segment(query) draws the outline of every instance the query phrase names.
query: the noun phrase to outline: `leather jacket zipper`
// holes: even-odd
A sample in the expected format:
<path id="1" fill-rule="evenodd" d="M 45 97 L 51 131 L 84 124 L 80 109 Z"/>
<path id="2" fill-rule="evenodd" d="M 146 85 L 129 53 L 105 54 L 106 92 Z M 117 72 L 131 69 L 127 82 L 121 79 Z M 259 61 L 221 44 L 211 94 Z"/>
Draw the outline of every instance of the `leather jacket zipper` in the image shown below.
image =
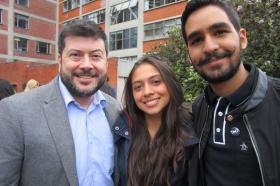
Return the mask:
<path id="1" fill-rule="evenodd" d="M 256 142 L 255 137 L 252 130 L 250 123 L 248 120 L 248 118 L 245 114 L 243 117 L 244 122 L 249 134 L 253 147 L 255 151 L 258 162 L 260 169 L 261 175 L 263 186 L 266 186 L 264 178 L 263 168 L 260 157 L 259 150 L 258 146 Z"/>

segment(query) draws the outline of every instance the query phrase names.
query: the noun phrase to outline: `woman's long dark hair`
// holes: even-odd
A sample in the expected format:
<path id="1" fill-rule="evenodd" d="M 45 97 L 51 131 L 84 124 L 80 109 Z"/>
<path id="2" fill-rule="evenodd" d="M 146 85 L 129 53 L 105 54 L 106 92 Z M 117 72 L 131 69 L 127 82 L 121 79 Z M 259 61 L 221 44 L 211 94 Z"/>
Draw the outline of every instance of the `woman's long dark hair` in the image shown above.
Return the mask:
<path id="1" fill-rule="evenodd" d="M 185 150 L 184 145 L 187 139 L 187 134 L 184 129 L 182 120 L 184 116 L 182 118 L 183 113 L 179 106 L 184 102 L 183 93 L 179 82 L 176 77 L 175 73 L 171 69 L 168 64 L 157 57 L 152 55 L 148 55 L 141 58 L 134 66 L 127 79 L 124 94 L 124 101 L 126 110 L 131 117 L 132 124 L 131 131 L 132 142 L 128 159 L 128 186 L 150 186 L 154 185 L 167 186 L 171 185 L 170 181 L 173 174 L 175 173 L 178 166 L 178 162 L 184 161 Z M 133 97 L 132 82 L 132 76 L 135 71 L 141 64 L 152 64 L 160 73 L 162 78 L 166 85 L 170 95 L 170 101 L 163 112 L 161 126 L 153 140 L 152 141 L 145 123 L 144 113 L 137 107 Z"/>

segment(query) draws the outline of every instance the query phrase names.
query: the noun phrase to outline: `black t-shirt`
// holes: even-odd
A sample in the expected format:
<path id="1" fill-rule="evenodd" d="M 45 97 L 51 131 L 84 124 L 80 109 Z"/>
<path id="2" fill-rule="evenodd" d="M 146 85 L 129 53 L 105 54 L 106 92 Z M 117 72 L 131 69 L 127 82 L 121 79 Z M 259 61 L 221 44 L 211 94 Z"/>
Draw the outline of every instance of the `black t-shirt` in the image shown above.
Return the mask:
<path id="1" fill-rule="evenodd" d="M 250 95 L 255 85 L 258 71 L 252 66 L 247 70 L 250 72 L 248 77 L 244 84 L 233 94 L 227 97 L 219 97 L 214 94 L 210 88 L 208 88 L 206 96 L 215 109 L 214 110 L 212 124 L 208 141 L 204 156 L 205 176 L 207 186 L 261 186 L 262 184 L 259 165 L 248 131 L 244 122 L 241 116 L 235 118 L 228 113 L 238 107 L 239 105 L 244 103 Z"/>

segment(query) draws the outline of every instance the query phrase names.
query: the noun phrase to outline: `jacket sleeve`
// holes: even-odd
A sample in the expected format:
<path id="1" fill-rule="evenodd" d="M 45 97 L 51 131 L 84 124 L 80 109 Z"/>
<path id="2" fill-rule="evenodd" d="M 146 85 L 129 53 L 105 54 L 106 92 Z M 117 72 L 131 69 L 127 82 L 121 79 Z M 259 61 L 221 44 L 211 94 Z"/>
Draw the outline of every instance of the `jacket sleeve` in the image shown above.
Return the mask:
<path id="1" fill-rule="evenodd" d="M 17 110 L 12 110 L 8 101 L 10 99 L 5 99 L 0 102 L 0 186 L 9 185 L 19 185 L 19 181 L 21 176 L 21 169 L 23 157 L 23 153 L 24 149 L 22 133 L 21 129 L 20 124 L 17 117 Z"/>

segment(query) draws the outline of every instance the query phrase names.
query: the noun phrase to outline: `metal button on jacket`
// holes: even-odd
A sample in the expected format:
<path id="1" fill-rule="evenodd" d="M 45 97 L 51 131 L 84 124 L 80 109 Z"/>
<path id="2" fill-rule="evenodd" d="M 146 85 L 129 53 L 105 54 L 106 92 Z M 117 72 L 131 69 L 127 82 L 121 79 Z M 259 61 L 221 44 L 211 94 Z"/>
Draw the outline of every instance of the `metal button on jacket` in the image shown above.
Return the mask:
<path id="1" fill-rule="evenodd" d="M 230 132 L 232 135 L 233 136 L 239 136 L 240 134 L 240 129 L 236 127 L 232 127 L 230 131 Z"/>
<path id="2" fill-rule="evenodd" d="M 227 119 L 229 122 L 233 120 L 234 119 L 232 115 L 228 115 L 227 118 Z"/>

